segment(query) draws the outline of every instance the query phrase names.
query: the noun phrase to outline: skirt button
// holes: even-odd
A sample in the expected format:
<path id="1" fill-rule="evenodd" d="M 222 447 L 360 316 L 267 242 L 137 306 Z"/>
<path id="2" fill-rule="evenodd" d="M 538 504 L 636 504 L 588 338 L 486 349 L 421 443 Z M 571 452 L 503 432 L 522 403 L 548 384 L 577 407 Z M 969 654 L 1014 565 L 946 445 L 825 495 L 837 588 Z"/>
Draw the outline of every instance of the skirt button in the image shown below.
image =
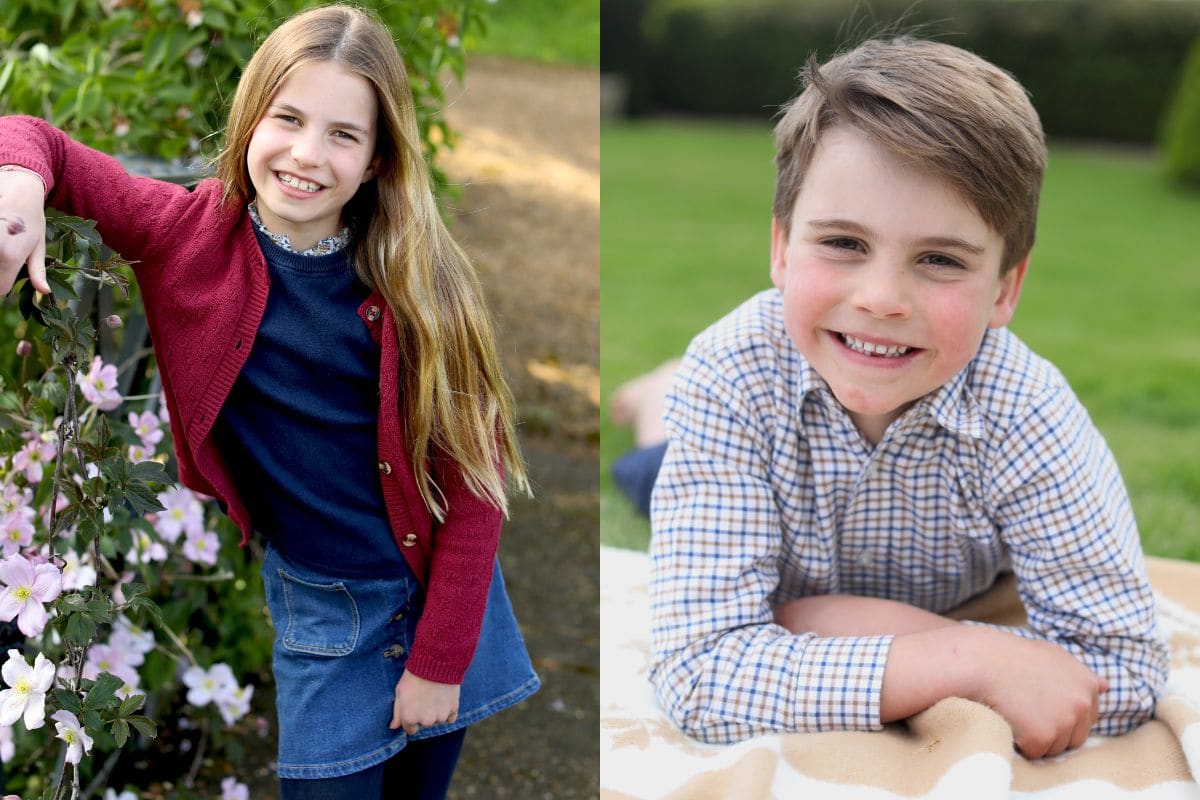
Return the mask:
<path id="1" fill-rule="evenodd" d="M 417 543 L 417 537 L 415 533 L 409 533 L 404 537 L 403 541 L 403 545 L 407 547 L 411 547 Z"/>

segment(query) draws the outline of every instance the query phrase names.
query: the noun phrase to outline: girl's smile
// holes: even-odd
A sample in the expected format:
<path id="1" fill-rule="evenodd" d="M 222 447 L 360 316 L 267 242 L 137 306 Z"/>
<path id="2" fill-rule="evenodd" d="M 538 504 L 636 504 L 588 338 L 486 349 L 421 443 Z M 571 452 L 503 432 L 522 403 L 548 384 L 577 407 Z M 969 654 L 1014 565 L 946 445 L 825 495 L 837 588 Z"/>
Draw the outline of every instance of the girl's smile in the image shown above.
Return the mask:
<path id="1" fill-rule="evenodd" d="M 296 249 L 304 250 L 342 228 L 342 210 L 362 184 L 374 176 L 377 104 L 374 88 L 367 80 L 332 61 L 316 61 L 299 66 L 283 83 L 255 128 L 247 151 L 247 168 L 256 193 L 258 211 L 265 226 L 274 233 L 287 235 Z"/>

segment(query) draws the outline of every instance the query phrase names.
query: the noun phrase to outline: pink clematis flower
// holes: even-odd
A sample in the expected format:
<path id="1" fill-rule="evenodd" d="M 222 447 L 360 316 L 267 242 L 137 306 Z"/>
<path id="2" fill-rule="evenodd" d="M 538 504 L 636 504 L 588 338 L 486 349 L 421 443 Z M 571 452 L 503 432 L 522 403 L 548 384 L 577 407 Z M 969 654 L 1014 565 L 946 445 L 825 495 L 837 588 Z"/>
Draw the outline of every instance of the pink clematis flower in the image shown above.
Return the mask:
<path id="1" fill-rule="evenodd" d="M 222 780 L 221 785 L 222 792 L 221 796 L 221 800 L 248 800 L 248 786 L 237 781 L 235 777 L 231 776 Z"/>
<path id="2" fill-rule="evenodd" d="M 144 411 L 140 415 L 134 412 L 130 412 L 128 417 L 129 423 L 147 451 L 152 453 L 155 445 L 161 442 L 164 436 L 159 418 L 152 411 Z"/>
<path id="3" fill-rule="evenodd" d="M 54 601 L 62 592 L 62 577 L 57 565 L 46 563 L 34 565 L 22 555 L 16 554 L 0 561 L 0 580 L 7 586 L 0 594 L 0 621 L 11 621 L 15 616 L 19 630 L 27 637 L 35 637 L 43 632 L 48 620 L 48 615 L 43 604 Z"/>
<path id="4" fill-rule="evenodd" d="M 210 531 L 192 530 L 187 532 L 183 552 L 186 557 L 193 562 L 206 564 L 211 566 L 216 564 L 220 545 L 217 533 Z"/>
<path id="5" fill-rule="evenodd" d="M 118 382 L 116 365 L 104 364 L 100 357 L 96 355 L 88 373 L 78 377 L 78 385 L 85 399 L 90 403 L 105 411 L 116 409 L 124 401 L 117 389 Z"/>
<path id="6" fill-rule="evenodd" d="M 40 437 L 36 437 L 28 442 L 24 447 L 13 456 L 12 466 L 14 470 L 21 471 L 30 484 L 36 484 L 41 481 L 44 473 L 44 465 L 54 459 L 57 453 L 57 448 L 53 441 L 48 441 Z"/>

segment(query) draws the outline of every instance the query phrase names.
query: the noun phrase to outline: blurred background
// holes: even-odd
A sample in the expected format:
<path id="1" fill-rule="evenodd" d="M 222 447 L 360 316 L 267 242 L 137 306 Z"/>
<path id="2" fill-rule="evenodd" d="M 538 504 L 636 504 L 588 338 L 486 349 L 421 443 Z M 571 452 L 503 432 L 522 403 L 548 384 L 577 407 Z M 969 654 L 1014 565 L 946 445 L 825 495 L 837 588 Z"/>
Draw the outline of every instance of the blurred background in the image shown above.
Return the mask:
<path id="1" fill-rule="evenodd" d="M 607 403 L 621 383 L 681 353 L 693 336 L 760 289 L 768 288 L 769 215 L 774 184 L 772 118 L 798 90 L 797 73 L 811 52 L 823 60 L 873 35 L 904 31 L 970 49 L 1013 73 L 1029 91 L 1050 140 L 1050 162 L 1041 203 L 1037 243 L 1013 330 L 1064 372 L 1116 454 L 1132 498 L 1147 553 L 1200 560 L 1200 230 L 1200 2 L 1185 0 L 978 0 L 906 2 L 843 0 L 604 0 L 602 7 L 602 285 L 601 528 L 603 543 L 644 550 L 650 526 L 614 488 L 608 468 L 633 442 L 629 429 L 614 424 Z"/>

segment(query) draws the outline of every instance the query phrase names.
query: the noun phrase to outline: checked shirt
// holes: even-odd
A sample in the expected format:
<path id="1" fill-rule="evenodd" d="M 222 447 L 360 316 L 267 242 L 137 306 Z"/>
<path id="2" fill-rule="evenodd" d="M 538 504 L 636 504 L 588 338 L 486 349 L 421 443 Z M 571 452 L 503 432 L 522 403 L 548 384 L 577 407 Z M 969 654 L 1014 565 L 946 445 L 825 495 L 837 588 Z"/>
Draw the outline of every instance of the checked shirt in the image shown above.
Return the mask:
<path id="1" fill-rule="evenodd" d="M 653 649 L 651 675 L 661 706 L 685 732 L 702 740 L 726 743 L 769 732 L 879 729 L 880 692 L 891 636 L 825 637 L 792 634 L 772 622 L 772 606 L 798 597 L 834 593 L 890 598 L 940 614 L 988 588 L 1002 571 L 1013 570 L 1033 636 L 1059 643 L 1110 684 L 1100 699 L 1099 733 L 1120 734 L 1149 718 L 1166 679 L 1167 651 L 1157 637 L 1155 606 L 1127 493 L 1111 453 L 1062 375 L 1005 329 L 988 330 L 976 357 L 950 382 L 913 404 L 873 449 L 784 333 L 779 292 L 770 289 L 751 299 L 697 338 L 688 349 L 667 402 L 666 419 L 670 443 L 653 498 L 651 609 Z"/>

